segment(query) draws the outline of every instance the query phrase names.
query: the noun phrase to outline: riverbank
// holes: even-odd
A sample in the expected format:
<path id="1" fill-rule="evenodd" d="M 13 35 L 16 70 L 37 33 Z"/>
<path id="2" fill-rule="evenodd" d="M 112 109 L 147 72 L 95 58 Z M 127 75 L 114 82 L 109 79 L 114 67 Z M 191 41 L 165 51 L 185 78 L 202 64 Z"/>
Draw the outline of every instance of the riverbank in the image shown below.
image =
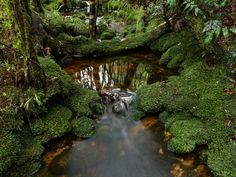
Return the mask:
<path id="1" fill-rule="evenodd" d="M 1 162 L 1 174 L 11 177 L 18 176 L 31 176 L 41 167 L 41 158 L 44 151 L 44 145 L 48 143 L 51 140 L 62 136 L 69 133 L 73 133 L 82 138 L 87 138 L 94 135 L 95 129 L 94 116 L 103 112 L 103 107 L 101 103 L 101 99 L 96 91 L 85 89 L 73 82 L 69 75 L 66 74 L 55 61 L 49 58 L 39 58 L 40 63 L 43 68 L 48 68 L 44 71 L 47 78 L 46 88 L 42 89 L 33 88 L 21 89 L 13 85 L 1 85 L 1 93 L 4 93 L 1 97 L 5 104 L 1 106 L 1 144 L 0 148 L 1 156 L 5 160 Z M 26 118 L 24 112 L 27 112 Z"/>

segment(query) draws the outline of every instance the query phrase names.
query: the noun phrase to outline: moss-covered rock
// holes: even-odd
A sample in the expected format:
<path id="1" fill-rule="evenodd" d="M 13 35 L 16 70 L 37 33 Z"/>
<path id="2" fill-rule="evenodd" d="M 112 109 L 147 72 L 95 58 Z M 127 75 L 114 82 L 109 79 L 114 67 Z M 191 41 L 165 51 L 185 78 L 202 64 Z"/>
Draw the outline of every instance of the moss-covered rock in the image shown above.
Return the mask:
<path id="1" fill-rule="evenodd" d="M 64 33 L 54 37 L 54 36 L 48 39 L 48 46 L 54 49 L 52 50 L 61 54 L 81 54 L 86 56 L 90 55 L 94 55 L 98 56 L 103 55 L 112 55 L 128 51 L 149 45 L 149 41 L 156 39 L 166 31 L 167 27 L 165 23 L 164 23 L 160 25 L 150 31 L 145 32 L 143 33 L 139 33 L 127 35 L 125 39 L 123 40 L 115 39 L 99 41 L 94 40 L 86 38 L 86 40 L 81 40 L 81 36 L 79 39 L 79 36 L 74 37 L 70 35 Z"/>
<path id="2" fill-rule="evenodd" d="M 31 128 L 34 135 L 38 137 L 35 137 L 43 143 L 45 143 L 49 140 L 55 138 L 60 137 L 71 130 L 70 122 L 69 122 L 72 116 L 72 112 L 67 108 L 59 105 L 55 105 L 49 109 L 45 116 L 37 120 L 33 121 Z"/>
<path id="3" fill-rule="evenodd" d="M 115 33 L 113 32 L 106 31 L 102 33 L 100 37 L 102 40 L 107 40 L 111 39 L 115 37 Z"/>
<path id="4" fill-rule="evenodd" d="M 183 30 L 180 32 L 176 33 L 174 32 L 165 34 L 151 44 L 150 47 L 153 52 L 157 52 L 159 51 L 163 52 L 167 50 L 169 48 L 173 46 L 178 44 L 179 43 L 185 42 L 185 40 L 189 40 L 187 41 L 193 40 L 193 38 L 192 34 L 188 31 L 187 30 Z"/>
<path id="5" fill-rule="evenodd" d="M 75 86 L 70 76 L 64 71 L 61 68 L 53 59 L 47 57 L 43 58 L 44 57 L 38 57 L 39 61 L 42 68 L 45 72 L 45 74 L 47 77 L 48 86 L 46 95 L 49 97 L 53 96 L 57 94 L 69 94 L 73 89 L 74 91 Z"/>
<path id="6" fill-rule="evenodd" d="M 80 88 L 72 95 L 68 98 L 65 104 L 79 117 L 83 116 L 87 116 L 91 117 L 95 114 L 100 114 L 102 113 L 104 108 L 103 107 L 101 104 L 101 99 L 97 92 L 96 91 L 83 88 Z"/>
<path id="7" fill-rule="evenodd" d="M 82 14 L 71 15 L 73 16 L 68 17 L 62 16 L 59 12 L 53 11 L 46 11 L 46 17 L 48 18 L 44 18 L 44 25 L 47 30 L 48 32 L 49 30 L 50 35 L 56 36 L 63 32 L 66 33 L 71 34 L 69 35 L 76 36 L 81 35 L 89 37 L 89 31 L 88 26 L 85 21 L 84 19 L 86 16 L 81 13 Z"/>
<path id="8" fill-rule="evenodd" d="M 168 148 L 172 151 L 179 153 L 185 153 L 193 151 L 195 149 L 196 145 L 200 145 L 208 143 L 207 142 L 207 132 L 205 131 L 205 127 L 202 121 L 197 119 L 191 118 L 187 118 L 189 119 L 174 121 L 170 127 L 170 131 L 172 135 L 172 139 L 168 142 Z"/>
<path id="9" fill-rule="evenodd" d="M 206 161 L 209 167 L 215 176 L 226 177 L 235 175 L 235 154 L 231 153 L 235 147 L 235 142 L 230 137 L 236 134 L 235 119 L 235 101 L 235 97 L 224 92 L 224 88 L 230 87 L 228 82 L 227 84 L 227 71 L 224 65 L 217 65 L 213 67 L 209 67 L 203 62 L 199 61 L 184 66 L 185 69 L 181 72 L 180 76 L 172 76 L 165 82 L 160 82 L 141 88 L 138 92 L 136 102 L 137 105 L 140 110 L 148 112 L 159 112 L 162 108 L 167 110 L 160 115 L 160 118 L 165 125 L 170 131 L 172 135 L 172 139 L 168 142 L 168 146 L 172 151 L 180 153 L 193 151 L 197 145 L 204 144 L 208 144 L 208 149 L 204 152 Z"/>
<path id="10" fill-rule="evenodd" d="M 14 164 L 17 160 L 20 154 L 19 154 L 21 150 L 22 146 L 18 136 L 11 132 L 7 131 L 0 131 L 0 160 L 1 158 L 0 165 L 0 174 L 3 174 L 4 171 Z"/>
<path id="11" fill-rule="evenodd" d="M 138 110 L 133 110 L 131 113 L 130 118 L 134 120 L 139 120 L 145 116 L 147 114 L 145 112 Z"/>
<path id="12" fill-rule="evenodd" d="M 184 61 L 190 62 L 196 61 L 196 59 L 201 57 L 201 50 L 199 46 L 198 47 L 198 42 L 192 35 L 189 31 L 185 30 L 182 31 L 178 33 L 168 33 L 162 36 L 154 42 L 152 43 L 150 47 L 152 51 L 157 52 L 163 52 L 163 53 L 160 60 L 160 64 L 167 65 L 168 68 L 177 68 L 181 66 Z"/>
<path id="13" fill-rule="evenodd" d="M 206 153 L 206 159 L 208 167 L 209 167 L 215 176 L 220 177 L 234 177 L 236 173 L 236 143 L 231 141 L 232 142 L 227 142 L 220 140 L 219 140 L 218 144 L 212 143 L 209 145 L 209 149 Z"/>
<path id="14" fill-rule="evenodd" d="M 146 86 L 145 86 L 138 90 L 137 94 L 137 98 L 136 102 L 137 104 L 137 108 L 145 112 L 149 112 L 153 113 L 161 111 L 164 105 L 163 104 L 163 97 L 165 93 L 164 89 L 161 87 L 163 87 L 162 83 L 157 83 L 153 84 L 150 85 Z M 156 96 L 153 96 L 154 95 Z"/>
<path id="15" fill-rule="evenodd" d="M 72 128 L 73 126 L 72 132 L 76 135 L 82 138 L 88 138 L 94 136 L 96 132 L 95 127 L 96 129 L 96 125 L 95 121 L 84 116 L 82 117 L 81 117 L 72 121 Z"/>

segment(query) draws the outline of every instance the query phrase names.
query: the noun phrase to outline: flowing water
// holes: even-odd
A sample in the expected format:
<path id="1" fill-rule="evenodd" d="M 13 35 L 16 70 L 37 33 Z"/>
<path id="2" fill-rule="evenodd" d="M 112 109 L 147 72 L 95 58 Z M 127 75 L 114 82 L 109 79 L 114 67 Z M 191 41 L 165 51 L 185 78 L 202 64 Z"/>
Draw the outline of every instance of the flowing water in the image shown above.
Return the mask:
<path id="1" fill-rule="evenodd" d="M 39 177 L 174 177 L 210 177 L 204 165 L 200 163 L 194 154 L 177 155 L 168 151 L 166 147 L 166 141 L 170 138 L 170 134 L 164 130 L 163 126 L 156 116 L 148 116 L 140 121 L 131 120 L 130 113 L 132 109 L 131 105 L 128 106 L 128 110 L 125 109 L 123 113 L 114 113 L 111 104 L 108 104 L 103 115 L 97 121 L 97 135 L 89 139 L 81 140 L 68 136 L 50 146 L 50 150 L 45 153 L 43 160 L 43 167 L 36 176 Z M 70 63 L 65 69 L 73 78 L 77 82 L 82 84 L 87 87 L 105 92 L 112 95 L 116 94 L 130 104 L 135 97 L 135 91 L 142 86 L 158 81 L 164 80 L 173 73 L 160 66 L 155 55 L 151 54 L 130 54 L 132 55 L 114 57 L 103 59 L 89 59 Z"/>

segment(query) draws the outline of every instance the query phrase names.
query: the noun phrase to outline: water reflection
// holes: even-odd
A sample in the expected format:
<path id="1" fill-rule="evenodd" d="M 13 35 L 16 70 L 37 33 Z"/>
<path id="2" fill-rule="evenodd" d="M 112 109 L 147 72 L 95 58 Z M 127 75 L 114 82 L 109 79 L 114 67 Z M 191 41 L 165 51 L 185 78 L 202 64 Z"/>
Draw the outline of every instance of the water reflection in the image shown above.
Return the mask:
<path id="1" fill-rule="evenodd" d="M 84 87 L 89 88 L 96 90 L 115 88 L 128 88 L 132 90 L 136 90 L 144 85 L 157 81 L 165 79 L 169 75 L 171 74 L 171 71 L 166 70 L 164 67 L 160 66 L 158 62 L 158 58 L 152 54 L 148 54 L 148 63 L 147 60 L 147 56 L 145 59 L 141 56 L 132 56 L 134 55 L 126 56 L 122 56 L 107 58 L 102 60 L 98 59 L 88 59 L 82 62 L 78 61 L 73 62 L 67 67 L 65 69 L 72 77 L 76 82 L 82 84 Z"/>

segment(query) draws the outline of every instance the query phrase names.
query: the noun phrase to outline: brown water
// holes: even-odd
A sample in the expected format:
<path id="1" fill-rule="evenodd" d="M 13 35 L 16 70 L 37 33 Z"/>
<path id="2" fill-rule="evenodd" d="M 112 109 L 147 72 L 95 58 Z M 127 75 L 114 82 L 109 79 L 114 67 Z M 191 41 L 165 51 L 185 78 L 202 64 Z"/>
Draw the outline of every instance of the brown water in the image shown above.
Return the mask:
<path id="1" fill-rule="evenodd" d="M 129 105 L 129 110 L 124 114 L 116 114 L 112 112 L 111 105 L 106 107 L 105 113 L 97 120 L 97 136 L 85 140 L 75 139 L 68 137 L 58 142 L 44 155 L 43 162 L 43 167 L 36 176 L 39 177 L 174 177 L 210 177 L 204 165 L 199 162 L 194 154 L 177 155 L 167 150 L 166 146 L 166 142 L 170 137 L 170 133 L 165 131 L 163 126 L 156 116 L 149 116 L 140 121 L 134 121 L 130 119 L 130 113 L 133 107 Z M 114 57 L 98 61 L 91 59 L 81 62 L 75 62 L 71 63 L 65 69 L 76 81 L 82 83 L 86 87 L 94 88 L 92 89 L 111 91 L 112 89 L 122 96 L 135 95 L 134 91 L 142 86 L 158 80 L 164 80 L 173 73 L 158 65 L 158 58 L 151 54 L 140 55 L 134 54 L 128 56 Z"/>

